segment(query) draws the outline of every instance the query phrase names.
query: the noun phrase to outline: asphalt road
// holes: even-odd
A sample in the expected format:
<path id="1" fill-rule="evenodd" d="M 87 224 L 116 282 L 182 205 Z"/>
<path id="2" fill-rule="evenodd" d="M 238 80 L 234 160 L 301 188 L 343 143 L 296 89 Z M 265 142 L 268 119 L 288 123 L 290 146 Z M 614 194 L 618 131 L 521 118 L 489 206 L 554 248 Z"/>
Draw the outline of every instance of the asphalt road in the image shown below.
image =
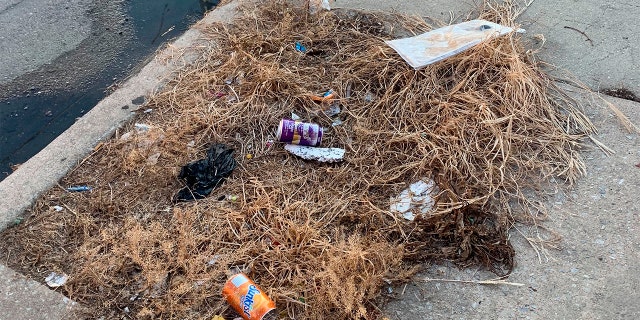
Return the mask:
<path id="1" fill-rule="evenodd" d="M 202 0 L 113 0 L 107 1 L 85 0 L 0 0 L 0 91 L 0 181 L 13 171 L 9 167 L 24 162 L 43 148 L 106 96 L 109 87 L 135 72 L 154 52 L 163 43 L 179 35 L 202 16 L 204 10 L 214 5 L 218 1 Z"/>

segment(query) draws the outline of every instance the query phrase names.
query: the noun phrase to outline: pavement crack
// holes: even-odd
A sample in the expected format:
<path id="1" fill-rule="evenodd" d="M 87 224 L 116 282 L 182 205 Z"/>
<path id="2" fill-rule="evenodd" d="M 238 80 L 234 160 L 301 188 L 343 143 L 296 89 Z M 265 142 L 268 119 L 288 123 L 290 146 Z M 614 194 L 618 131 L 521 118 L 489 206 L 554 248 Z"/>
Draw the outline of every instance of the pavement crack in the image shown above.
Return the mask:
<path id="1" fill-rule="evenodd" d="M 9 11 L 11 10 L 23 2 L 25 1 L 23 0 L 21 0 L 17 2 L 13 4 L 12 4 L 4 9 L 0 11 L 0 15 L 4 14 L 4 13 Z"/>

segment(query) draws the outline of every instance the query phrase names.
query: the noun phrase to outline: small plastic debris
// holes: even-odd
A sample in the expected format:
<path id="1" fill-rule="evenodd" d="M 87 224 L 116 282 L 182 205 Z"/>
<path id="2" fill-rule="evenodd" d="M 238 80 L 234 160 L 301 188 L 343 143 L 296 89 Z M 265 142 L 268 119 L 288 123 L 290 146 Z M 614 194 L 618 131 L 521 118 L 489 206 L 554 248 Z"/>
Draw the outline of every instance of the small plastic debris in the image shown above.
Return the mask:
<path id="1" fill-rule="evenodd" d="M 15 226 L 16 226 L 20 224 L 24 221 L 24 217 L 18 217 L 14 219 L 13 224 Z"/>
<path id="2" fill-rule="evenodd" d="M 299 116 L 295 113 L 292 112 L 291 115 L 291 119 L 295 121 L 297 121 L 301 119 L 300 116 Z"/>
<path id="3" fill-rule="evenodd" d="M 251 160 L 253 157 L 253 155 L 252 154 L 248 154 L 245 156 L 247 160 Z"/>
<path id="4" fill-rule="evenodd" d="M 307 48 L 299 42 L 295 42 L 295 50 L 299 52 L 305 53 L 307 52 Z"/>
<path id="5" fill-rule="evenodd" d="M 223 296 L 234 310 L 246 320 L 258 320 L 275 318 L 276 314 L 276 305 L 266 294 L 266 293 L 244 274 L 240 273 L 233 276 L 225 283 L 222 292 Z"/>
<path id="6" fill-rule="evenodd" d="M 139 132 L 145 132 L 152 128 L 150 126 L 146 124 L 140 123 L 135 123 L 134 125 L 135 129 Z"/>
<path id="7" fill-rule="evenodd" d="M 223 97 L 227 95 L 227 93 L 223 92 L 211 92 L 211 94 L 212 94 L 214 98 L 218 99 Z"/>
<path id="8" fill-rule="evenodd" d="M 331 101 L 336 98 L 336 93 L 331 89 L 330 89 L 324 93 L 320 96 L 311 96 L 311 99 L 317 102 L 327 102 Z"/>
<path id="9" fill-rule="evenodd" d="M 221 255 L 217 254 L 207 262 L 207 265 L 211 266 L 217 263 L 220 258 L 221 257 L 222 257 Z"/>
<path id="10" fill-rule="evenodd" d="M 162 154 L 158 152 L 148 157 L 146 162 L 147 162 L 148 165 L 155 165 L 157 164 L 159 159 L 161 155 Z"/>
<path id="11" fill-rule="evenodd" d="M 126 313 L 130 313 L 130 311 L 129 307 L 125 307 L 123 311 Z"/>
<path id="12" fill-rule="evenodd" d="M 435 190 L 435 181 L 426 178 L 424 178 L 410 185 L 407 189 L 403 190 L 399 196 L 392 200 L 390 208 L 391 211 L 401 214 L 406 220 L 413 221 L 415 218 L 415 214 L 411 211 L 414 209 L 418 209 L 421 215 L 427 214 L 433 207 L 435 200 L 431 197 L 431 193 Z"/>
<path id="13" fill-rule="evenodd" d="M 333 163 L 342 161 L 345 153 L 345 149 L 335 148 L 317 148 L 305 146 L 289 144 L 285 146 L 285 150 L 301 158 L 308 160 L 313 160 L 321 162 Z"/>
<path id="14" fill-rule="evenodd" d="M 367 92 L 364 97 L 364 101 L 368 103 L 369 103 L 375 100 L 375 96 L 371 92 Z"/>
<path id="15" fill-rule="evenodd" d="M 183 166 L 178 177 L 186 182 L 186 186 L 180 190 L 175 197 L 175 201 L 189 201 L 204 198 L 210 194 L 212 190 L 222 184 L 237 166 L 237 163 L 233 157 L 234 150 L 223 144 L 214 144 L 207 152 L 207 157 Z"/>
<path id="16" fill-rule="evenodd" d="M 69 277 L 65 274 L 59 274 L 55 272 L 51 272 L 45 279 L 46 284 L 51 288 L 55 288 L 60 287 L 65 285 Z"/>
<path id="17" fill-rule="evenodd" d="M 335 127 L 340 125 L 344 122 L 341 119 L 337 118 L 332 122 L 332 126 Z"/>
<path id="18" fill-rule="evenodd" d="M 484 20 L 472 20 L 469 21 L 436 29 L 413 37 L 386 41 L 386 43 L 396 51 L 405 61 L 415 69 L 419 69 L 431 64 L 445 59 L 460 53 L 486 40 L 504 35 L 514 31 L 514 29 Z"/>
<path id="19" fill-rule="evenodd" d="M 132 132 L 127 132 L 123 134 L 120 138 L 120 140 L 126 141 L 130 139 L 132 135 Z"/>
<path id="20" fill-rule="evenodd" d="M 57 212 L 63 211 L 65 209 L 61 206 L 55 205 L 57 206 L 53 206 L 53 209 Z"/>
<path id="21" fill-rule="evenodd" d="M 298 145 L 311 146 L 318 146 L 321 144 L 323 135 L 323 128 L 314 123 L 307 123 L 286 119 L 282 119 L 277 130 L 277 141 Z"/>
<path id="22" fill-rule="evenodd" d="M 231 195 L 230 197 L 229 195 L 229 200 L 233 202 L 237 201 L 238 197 L 235 195 Z"/>
<path id="23" fill-rule="evenodd" d="M 268 139 L 265 144 L 266 149 L 267 148 L 271 148 L 273 146 L 274 142 L 274 140 L 272 139 Z"/>
<path id="24" fill-rule="evenodd" d="M 65 189 L 69 192 L 84 192 L 91 191 L 92 189 L 92 187 L 86 186 L 72 186 Z"/>
<path id="25" fill-rule="evenodd" d="M 208 266 L 212 266 L 215 265 L 216 262 L 220 259 L 221 255 L 214 255 L 207 263 Z"/>
<path id="26" fill-rule="evenodd" d="M 331 105 L 327 109 L 323 111 L 326 116 L 331 117 L 335 116 L 341 113 L 341 108 L 338 106 L 340 105 L 336 103 Z"/>
<path id="27" fill-rule="evenodd" d="M 142 112 L 146 114 L 153 112 L 153 109 L 150 108 L 145 110 Z"/>
<path id="28" fill-rule="evenodd" d="M 335 1 L 336 0 L 310 0 L 309 5 L 310 12 L 313 14 L 317 12 L 321 9 L 323 9 L 329 11 L 331 10 L 331 3 Z"/>

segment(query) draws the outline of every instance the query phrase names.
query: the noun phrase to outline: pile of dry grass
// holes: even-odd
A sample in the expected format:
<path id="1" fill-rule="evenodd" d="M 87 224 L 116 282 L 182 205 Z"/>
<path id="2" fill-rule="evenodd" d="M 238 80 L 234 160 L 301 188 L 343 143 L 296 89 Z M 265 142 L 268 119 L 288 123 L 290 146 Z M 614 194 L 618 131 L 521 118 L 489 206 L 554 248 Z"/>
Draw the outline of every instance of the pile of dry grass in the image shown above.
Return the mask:
<path id="1" fill-rule="evenodd" d="M 513 203 L 527 203 L 522 190 L 538 188 L 552 176 L 574 181 L 585 169 L 577 150 L 581 138 L 593 128 L 587 119 L 559 92 L 527 53 L 516 35 L 492 40 L 469 51 L 419 71 L 412 70 L 383 40 L 430 30 L 431 26 L 413 18 L 339 10 L 309 16 L 306 10 L 271 1 L 247 10 L 231 29 L 216 24 L 204 30 L 213 43 L 204 56 L 147 104 L 155 112 L 141 115 L 134 121 L 151 125 L 150 131 L 136 132 L 130 124 L 64 179 L 60 185 L 93 185 L 93 192 L 70 194 L 58 187 L 39 199 L 27 221 L 1 235 L 11 265 L 39 278 L 53 270 L 71 275 L 63 290 L 70 298 L 91 306 L 93 316 L 148 318 L 206 318 L 222 312 L 230 312 L 220 296 L 221 287 L 233 269 L 243 269 L 275 299 L 282 315 L 298 319 L 376 318 L 385 282 L 407 281 L 425 261 L 448 260 L 463 264 L 481 264 L 501 275 L 512 269 L 514 253 L 506 234 L 514 218 Z M 229 180 L 206 199 L 188 203 L 172 204 L 172 195 L 183 186 L 176 178 L 181 166 L 204 155 L 208 143 L 225 143 L 235 148 L 239 165 Z M 279 121 L 293 112 L 329 128 L 323 145 L 347 149 L 345 162 L 331 165 L 303 161 L 285 153 L 280 145 L 267 147 Z M 433 177 L 440 189 L 434 214 L 410 223 L 389 212 L 390 198 L 421 177 Z M 343 124 L 335 128 L 309 97 L 331 88 L 339 94 Z M 481 17 L 513 25 L 509 4 L 483 12 Z M 293 49 L 296 40 L 311 50 L 305 55 Z M 51 206 L 63 204 L 66 209 L 58 213 Z M 238 195 L 238 201 L 227 200 L 229 195 Z"/>

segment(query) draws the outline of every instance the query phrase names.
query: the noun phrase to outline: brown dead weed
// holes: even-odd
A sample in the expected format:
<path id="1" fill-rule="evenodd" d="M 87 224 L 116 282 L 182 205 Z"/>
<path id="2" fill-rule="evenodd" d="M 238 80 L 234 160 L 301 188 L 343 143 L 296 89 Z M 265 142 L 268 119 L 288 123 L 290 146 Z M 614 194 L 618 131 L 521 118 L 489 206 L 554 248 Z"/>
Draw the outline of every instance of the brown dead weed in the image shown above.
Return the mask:
<path id="1" fill-rule="evenodd" d="M 68 193 L 58 186 L 40 198 L 24 222 L 2 234 L 2 246 L 10 265 L 40 279 L 53 270 L 71 275 L 62 291 L 72 299 L 91 307 L 90 317 L 153 319 L 206 319 L 217 313 L 231 313 L 219 294 L 232 270 L 245 270 L 277 302 L 281 316 L 299 319 L 370 319 L 379 317 L 384 286 L 408 280 L 424 262 L 448 260 L 464 265 L 480 264 L 501 275 L 512 270 L 514 252 L 506 236 L 516 214 L 535 221 L 536 210 L 529 210 L 523 190 L 539 190 L 551 177 L 573 182 L 585 171 L 578 151 L 579 141 L 594 128 L 570 100 L 553 85 L 515 34 L 486 42 L 469 51 L 418 71 L 411 69 L 383 40 L 430 30 L 432 26 L 412 17 L 339 10 L 312 15 L 277 0 L 246 8 L 233 26 L 211 25 L 204 30 L 211 45 L 197 63 L 183 70 L 164 90 L 151 98 L 147 106 L 154 112 L 137 116 L 134 122 L 150 125 L 150 130 L 135 130 L 133 123 L 119 131 L 59 184 L 63 186 L 87 184 L 95 188 L 89 193 Z M 208 143 L 225 143 L 235 148 L 239 165 L 227 182 L 202 201 L 174 204 L 170 199 L 182 186 L 176 177 L 182 165 L 203 157 Z M 323 145 L 347 149 L 345 162 L 331 165 L 303 161 L 284 152 L 281 145 L 267 146 L 280 120 L 293 112 L 328 129 Z M 434 213 L 410 223 L 389 212 L 390 199 L 422 176 L 433 178 L 440 188 Z M 340 98 L 342 125 L 334 127 L 309 97 L 333 88 Z M 513 6 L 509 3 L 487 7 L 480 17 L 513 26 Z M 311 50 L 305 55 L 293 49 L 297 40 Z M 53 210 L 54 205 L 65 206 L 63 211 Z"/>

